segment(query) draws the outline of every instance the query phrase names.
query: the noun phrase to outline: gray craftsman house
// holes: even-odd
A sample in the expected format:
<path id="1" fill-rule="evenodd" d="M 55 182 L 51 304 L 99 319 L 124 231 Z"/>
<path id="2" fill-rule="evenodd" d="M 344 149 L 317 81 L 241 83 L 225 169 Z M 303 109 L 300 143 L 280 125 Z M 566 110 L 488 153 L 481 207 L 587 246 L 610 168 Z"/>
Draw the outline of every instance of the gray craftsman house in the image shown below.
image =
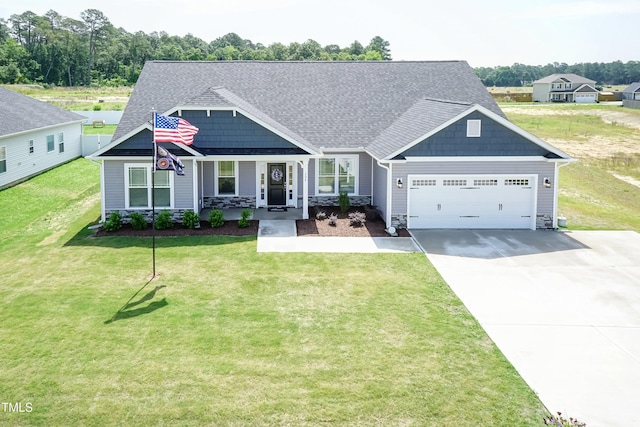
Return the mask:
<path id="1" fill-rule="evenodd" d="M 307 218 L 310 205 L 335 205 L 340 192 L 348 193 L 352 205 L 375 205 L 388 226 L 415 228 L 556 228 L 558 169 L 574 159 L 509 122 L 467 62 L 185 62 L 151 61 L 145 65 L 111 143 L 92 156 L 102 161 L 102 216 L 104 221 L 112 211 L 147 213 L 151 210 L 152 134 L 151 112 L 181 117 L 199 128 L 192 146 L 162 144 L 185 164 L 183 177 L 167 171 L 156 172 L 156 207 L 173 211 L 178 216 L 188 209 L 198 212 L 210 208 L 301 208 L 301 217 Z"/>
<path id="2" fill-rule="evenodd" d="M 0 189 L 8 187 L 82 155 L 82 123 L 87 118 L 63 109 L 4 88 L 0 87 L 0 156 Z"/>

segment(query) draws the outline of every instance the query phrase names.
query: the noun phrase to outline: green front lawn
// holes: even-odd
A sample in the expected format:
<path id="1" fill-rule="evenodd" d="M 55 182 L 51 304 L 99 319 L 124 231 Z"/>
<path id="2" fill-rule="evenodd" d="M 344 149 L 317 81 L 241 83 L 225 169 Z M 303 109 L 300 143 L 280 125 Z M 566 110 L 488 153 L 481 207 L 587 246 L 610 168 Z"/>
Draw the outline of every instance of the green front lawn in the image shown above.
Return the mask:
<path id="1" fill-rule="evenodd" d="M 289 254 L 256 252 L 256 237 L 193 237 L 157 239 L 158 278 L 147 284 L 151 271 L 151 239 L 138 238 L 93 238 L 85 227 L 99 216 L 98 166 L 81 158 L 11 189 L 0 191 L 1 238 L 0 295 L 0 398 L 4 402 L 32 403 L 32 413 L 0 413 L 0 425 L 368 425 L 507 426 L 540 425 L 546 410 L 422 254 Z"/>

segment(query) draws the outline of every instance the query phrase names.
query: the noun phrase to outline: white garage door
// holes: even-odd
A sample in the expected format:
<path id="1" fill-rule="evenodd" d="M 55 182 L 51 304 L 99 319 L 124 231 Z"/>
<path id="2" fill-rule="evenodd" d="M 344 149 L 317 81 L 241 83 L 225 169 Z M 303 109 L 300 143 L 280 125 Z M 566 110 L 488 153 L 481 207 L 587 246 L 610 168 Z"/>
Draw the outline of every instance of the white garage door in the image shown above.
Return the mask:
<path id="1" fill-rule="evenodd" d="M 535 209 L 537 177 L 528 175 L 484 175 L 480 176 L 464 175 L 457 176 L 447 175 L 409 175 L 408 180 L 408 228 L 447 228 L 470 229 L 502 228 L 511 229 L 535 229 Z"/>
<path id="2" fill-rule="evenodd" d="M 596 94 L 582 94 L 579 93 L 575 94 L 575 102 L 578 103 L 592 103 L 596 101 Z"/>

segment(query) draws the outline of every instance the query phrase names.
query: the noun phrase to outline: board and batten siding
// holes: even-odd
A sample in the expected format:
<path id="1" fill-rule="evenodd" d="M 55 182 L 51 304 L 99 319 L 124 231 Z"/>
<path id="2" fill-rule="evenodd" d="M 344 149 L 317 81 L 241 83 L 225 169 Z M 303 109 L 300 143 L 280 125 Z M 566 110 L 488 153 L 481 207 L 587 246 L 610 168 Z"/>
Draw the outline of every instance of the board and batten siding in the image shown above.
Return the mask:
<path id="1" fill-rule="evenodd" d="M 555 163 L 551 162 L 533 161 L 512 162 L 504 161 L 489 161 L 485 162 L 410 162 L 393 165 L 393 175 L 394 179 L 401 177 L 406 184 L 401 190 L 392 184 L 392 215 L 407 215 L 407 193 L 409 185 L 407 175 L 436 175 L 440 174 L 455 175 L 482 175 L 503 174 L 538 175 L 538 188 L 537 211 L 538 216 L 544 214 L 553 216 L 554 208 L 554 193 L 553 188 L 544 188 L 544 181 L 545 176 L 555 181 Z"/>
<path id="2" fill-rule="evenodd" d="M 104 160 L 104 208 L 106 211 L 126 209 L 125 202 L 125 164 L 130 163 L 151 164 L 151 162 L 127 160 Z M 174 176 L 174 209 L 193 209 L 193 163 L 186 160 L 184 170 L 185 176 Z"/>

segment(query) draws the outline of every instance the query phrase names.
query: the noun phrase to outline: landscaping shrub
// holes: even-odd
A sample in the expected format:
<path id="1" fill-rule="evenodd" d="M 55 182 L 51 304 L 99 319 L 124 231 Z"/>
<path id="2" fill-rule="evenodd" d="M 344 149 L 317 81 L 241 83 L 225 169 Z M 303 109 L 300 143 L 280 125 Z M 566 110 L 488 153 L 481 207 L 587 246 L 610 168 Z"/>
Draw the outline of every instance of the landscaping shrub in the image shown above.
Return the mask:
<path id="1" fill-rule="evenodd" d="M 163 229 L 167 229 L 171 227 L 172 227 L 173 224 L 170 211 L 166 210 L 160 212 L 157 216 L 155 223 L 155 228 L 159 230 Z"/>
<path id="2" fill-rule="evenodd" d="M 188 210 L 183 214 L 182 223 L 185 227 L 193 229 L 194 228 L 199 228 L 200 221 L 200 217 L 198 213 L 196 213 L 192 210 Z"/>
<path id="3" fill-rule="evenodd" d="M 335 213 L 331 213 L 328 218 L 328 221 L 329 225 L 334 226 L 338 225 L 337 224 L 337 221 L 338 217 Z"/>
<path id="4" fill-rule="evenodd" d="M 209 221 L 211 225 L 211 227 L 215 228 L 220 227 L 224 225 L 224 215 L 222 210 L 217 209 L 213 209 L 210 213 L 209 217 Z"/>
<path id="5" fill-rule="evenodd" d="M 122 215 L 117 211 L 115 211 L 110 214 L 108 220 L 104 223 L 103 227 L 107 232 L 111 232 L 119 230 L 122 226 Z"/>
<path id="6" fill-rule="evenodd" d="M 243 228 L 245 228 L 249 226 L 249 218 L 252 214 L 252 210 L 247 208 L 242 211 L 241 212 L 241 217 L 239 221 L 238 222 L 238 227 Z"/>
<path id="7" fill-rule="evenodd" d="M 340 192 L 338 198 L 338 202 L 340 209 L 341 213 L 344 213 L 348 211 L 350 207 L 350 201 L 347 193 L 345 192 Z"/>
<path id="8" fill-rule="evenodd" d="M 145 218 L 142 214 L 138 212 L 133 212 L 135 213 L 130 214 L 130 222 L 132 227 L 137 230 L 142 230 L 146 228 L 147 228 L 147 222 Z"/>
<path id="9" fill-rule="evenodd" d="M 363 225 L 366 221 L 366 217 L 365 213 L 357 211 L 355 212 L 349 213 L 348 217 L 350 221 L 350 225 L 359 227 Z"/>

